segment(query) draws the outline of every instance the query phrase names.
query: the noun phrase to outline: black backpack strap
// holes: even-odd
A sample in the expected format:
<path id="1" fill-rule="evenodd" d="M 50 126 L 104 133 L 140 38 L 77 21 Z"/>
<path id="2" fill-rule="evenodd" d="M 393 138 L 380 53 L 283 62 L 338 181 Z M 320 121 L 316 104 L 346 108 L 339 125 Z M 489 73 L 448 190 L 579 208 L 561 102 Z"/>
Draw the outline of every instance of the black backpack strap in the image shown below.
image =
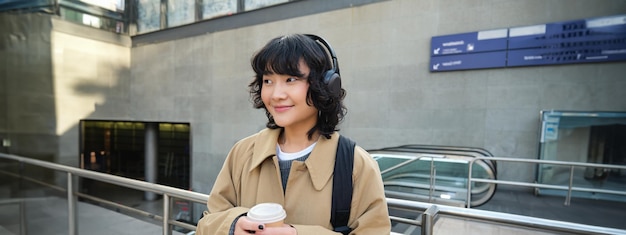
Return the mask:
<path id="1" fill-rule="evenodd" d="M 334 231 L 347 235 L 351 230 L 348 225 L 350 213 L 353 190 L 352 175 L 354 160 L 354 156 L 355 142 L 347 138 L 340 135 L 337 150 L 334 169 L 332 201 L 331 210 L 331 223 L 334 227 Z"/>

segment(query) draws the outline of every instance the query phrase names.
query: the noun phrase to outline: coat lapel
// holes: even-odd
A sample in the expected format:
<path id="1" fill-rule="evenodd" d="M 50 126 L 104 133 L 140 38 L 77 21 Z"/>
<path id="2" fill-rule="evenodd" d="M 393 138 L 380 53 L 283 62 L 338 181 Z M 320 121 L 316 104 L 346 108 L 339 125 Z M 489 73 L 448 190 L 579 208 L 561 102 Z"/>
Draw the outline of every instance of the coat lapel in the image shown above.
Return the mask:
<path id="1" fill-rule="evenodd" d="M 254 145 L 252 160 L 250 166 L 248 170 L 251 171 L 258 167 L 263 162 L 268 158 L 272 157 L 276 155 L 276 146 L 279 134 L 280 134 L 280 129 L 263 129 L 257 136 Z"/>
<path id="2" fill-rule="evenodd" d="M 318 142 L 315 147 L 312 151 L 310 156 L 305 162 L 311 177 L 312 183 L 315 189 L 319 191 L 328 183 L 332 175 L 333 175 L 336 151 L 338 143 L 339 134 L 336 132 L 331 135 L 331 139 L 328 139 L 322 136 L 319 138 Z"/>
<path id="3" fill-rule="evenodd" d="M 331 140 L 320 135 L 318 142 L 305 163 L 308 169 L 314 188 L 319 191 L 328 183 L 333 173 L 337 146 L 338 144 L 339 134 L 336 132 L 331 135 Z M 280 129 L 263 129 L 258 135 L 253 148 L 254 148 L 252 160 L 248 170 L 251 171 L 258 167 L 268 158 L 270 158 L 276 155 L 276 145 L 278 137 L 280 133 Z"/>

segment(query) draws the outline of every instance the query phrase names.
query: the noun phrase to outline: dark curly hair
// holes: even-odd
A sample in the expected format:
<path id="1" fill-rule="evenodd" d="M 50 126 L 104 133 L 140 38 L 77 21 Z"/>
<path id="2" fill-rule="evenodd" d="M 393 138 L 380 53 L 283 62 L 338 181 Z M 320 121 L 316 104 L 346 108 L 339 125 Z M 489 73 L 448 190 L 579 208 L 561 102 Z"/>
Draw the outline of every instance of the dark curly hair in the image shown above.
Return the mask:
<path id="1" fill-rule="evenodd" d="M 300 58 L 306 63 L 310 70 L 307 80 L 309 84 L 309 88 L 307 94 L 307 105 L 313 105 L 319 112 L 318 121 L 314 127 L 307 132 L 309 140 L 317 130 L 328 139 L 334 131 L 339 131 L 336 127 L 343 119 L 347 110 L 343 103 L 346 92 L 342 87 L 339 94 L 333 94 L 323 80 L 324 73 L 332 68 L 332 62 L 326 49 L 319 43 L 308 36 L 300 34 L 295 34 L 277 37 L 271 40 L 252 57 L 251 64 L 255 74 L 255 78 L 248 86 L 252 101 L 255 108 L 259 109 L 263 108 L 268 118 L 267 127 L 271 129 L 284 128 L 277 125 L 262 100 L 261 93 L 264 75 L 273 73 L 300 77 L 304 76 L 299 69 Z"/>

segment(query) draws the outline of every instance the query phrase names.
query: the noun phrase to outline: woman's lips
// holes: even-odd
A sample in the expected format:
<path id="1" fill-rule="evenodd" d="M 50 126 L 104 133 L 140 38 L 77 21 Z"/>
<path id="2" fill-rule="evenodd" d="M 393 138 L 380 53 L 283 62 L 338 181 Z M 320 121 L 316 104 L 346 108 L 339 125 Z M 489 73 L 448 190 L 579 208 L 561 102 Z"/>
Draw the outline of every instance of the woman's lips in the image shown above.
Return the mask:
<path id="1" fill-rule="evenodd" d="M 293 106 L 274 106 L 274 110 L 277 112 L 284 112 L 290 109 Z"/>

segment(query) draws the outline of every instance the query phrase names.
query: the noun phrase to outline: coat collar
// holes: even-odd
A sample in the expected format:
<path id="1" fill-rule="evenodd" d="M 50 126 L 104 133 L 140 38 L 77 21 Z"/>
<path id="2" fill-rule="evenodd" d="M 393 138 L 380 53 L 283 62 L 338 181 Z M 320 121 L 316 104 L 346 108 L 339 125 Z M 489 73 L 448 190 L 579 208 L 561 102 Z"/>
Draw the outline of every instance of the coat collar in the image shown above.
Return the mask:
<path id="1" fill-rule="evenodd" d="M 253 153 L 252 160 L 249 171 L 251 171 L 260 165 L 266 159 L 271 157 L 276 156 L 276 146 L 279 135 L 281 131 L 280 129 L 270 129 L 266 128 L 268 129 L 264 129 L 258 133 L 254 141 Z"/>
<path id="2" fill-rule="evenodd" d="M 336 151 L 338 143 L 339 135 L 336 131 L 331 135 L 331 139 L 320 136 L 316 145 L 312 151 L 309 157 L 305 162 L 305 164 L 311 177 L 312 183 L 316 190 L 320 190 L 328 183 L 331 176 L 333 175 Z M 264 129 L 257 134 L 254 146 L 252 160 L 249 171 L 251 171 L 259 166 L 263 161 L 276 155 L 276 145 L 281 129 Z"/>

